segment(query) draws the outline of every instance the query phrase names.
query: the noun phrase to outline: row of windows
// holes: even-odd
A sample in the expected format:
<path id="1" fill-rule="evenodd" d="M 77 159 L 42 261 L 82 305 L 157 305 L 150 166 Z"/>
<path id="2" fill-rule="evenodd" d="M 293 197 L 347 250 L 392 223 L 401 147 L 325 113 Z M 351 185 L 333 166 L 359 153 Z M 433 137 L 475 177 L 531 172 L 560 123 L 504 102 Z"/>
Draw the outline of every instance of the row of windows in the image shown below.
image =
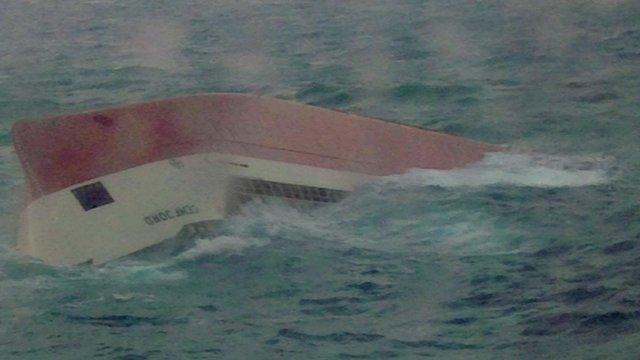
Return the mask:
<path id="1" fill-rule="evenodd" d="M 262 180 L 258 179 L 238 178 L 234 180 L 234 190 L 242 194 L 252 195 L 280 197 L 292 199 L 329 203 L 330 202 L 336 202 L 344 198 L 347 194 L 345 191 L 316 187 L 282 183 Z"/>

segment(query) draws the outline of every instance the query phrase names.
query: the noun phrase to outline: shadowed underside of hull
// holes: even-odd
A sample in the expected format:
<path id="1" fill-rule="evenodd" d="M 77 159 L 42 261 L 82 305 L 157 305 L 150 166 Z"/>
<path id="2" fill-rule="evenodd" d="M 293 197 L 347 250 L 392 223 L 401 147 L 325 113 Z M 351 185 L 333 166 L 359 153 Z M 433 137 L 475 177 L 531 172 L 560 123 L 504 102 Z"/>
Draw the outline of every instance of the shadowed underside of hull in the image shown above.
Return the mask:
<path id="1" fill-rule="evenodd" d="M 20 247 L 29 254 L 53 263 L 104 262 L 147 247 L 175 234 L 185 224 L 225 217 L 232 194 L 247 196 L 274 196 L 302 201 L 331 202 L 341 198 L 345 192 L 375 176 L 400 173 L 412 168 L 447 169 L 460 167 L 479 160 L 489 151 L 499 151 L 500 147 L 423 129 L 265 97 L 237 94 L 205 94 L 129 105 L 123 107 L 16 123 L 13 129 L 14 145 L 25 171 L 28 185 L 28 201 L 21 224 Z"/>

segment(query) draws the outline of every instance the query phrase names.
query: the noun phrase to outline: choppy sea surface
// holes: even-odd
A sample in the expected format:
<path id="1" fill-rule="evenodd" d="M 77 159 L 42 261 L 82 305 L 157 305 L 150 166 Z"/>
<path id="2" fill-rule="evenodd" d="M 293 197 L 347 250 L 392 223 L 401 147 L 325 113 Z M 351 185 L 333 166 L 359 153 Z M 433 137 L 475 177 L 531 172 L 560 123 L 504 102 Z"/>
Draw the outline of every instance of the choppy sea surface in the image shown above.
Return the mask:
<path id="1" fill-rule="evenodd" d="M 640 2 L 635 0 L 296 1 L 274 0 L 123 1 L 0 0 L 0 359 L 403 359 L 426 358 L 449 359 L 640 359 L 640 34 Z M 223 224 L 219 237 L 201 239 L 178 255 L 125 258 L 102 267 L 52 267 L 13 251 L 25 180 L 11 146 L 10 129 L 13 121 L 178 95 L 217 91 L 250 92 L 427 127 L 488 142 L 511 145 L 510 153 L 491 155 L 476 165 L 451 171 L 415 170 L 362 186 L 342 202 L 314 210 L 302 210 L 271 202 L 253 202 Z"/>

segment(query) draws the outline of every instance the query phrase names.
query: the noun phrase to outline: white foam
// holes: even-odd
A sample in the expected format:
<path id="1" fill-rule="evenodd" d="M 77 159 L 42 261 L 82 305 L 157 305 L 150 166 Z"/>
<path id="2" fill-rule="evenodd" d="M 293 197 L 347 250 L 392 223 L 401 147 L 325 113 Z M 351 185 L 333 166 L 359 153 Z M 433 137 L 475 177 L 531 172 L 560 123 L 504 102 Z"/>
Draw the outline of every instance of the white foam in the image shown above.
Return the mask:
<path id="1" fill-rule="evenodd" d="M 607 171 L 608 160 L 600 157 L 565 157 L 542 155 L 534 155 L 499 153 L 491 153 L 486 156 L 484 160 L 465 168 L 450 170 L 436 170 L 414 169 L 404 174 L 385 177 L 381 180 L 382 184 L 399 184 L 412 186 L 419 185 L 428 185 L 445 187 L 501 185 L 506 185 L 536 187 L 578 187 L 604 184 L 610 181 Z"/>
<path id="2" fill-rule="evenodd" d="M 322 231 L 317 220 L 309 213 L 282 203 L 277 200 L 272 201 L 267 200 L 256 199 L 243 205 L 241 211 L 241 215 L 231 218 L 229 222 L 231 229 L 236 233 L 243 234 L 256 228 L 260 228 L 264 233 L 270 237 L 276 236 L 283 231 L 302 229 L 307 233 L 312 235 Z"/>
<path id="3" fill-rule="evenodd" d="M 114 263 L 110 263 L 103 267 L 95 268 L 90 266 L 82 273 L 82 277 L 91 279 L 96 278 L 101 278 L 116 279 L 120 281 L 131 281 L 147 283 L 174 281 L 180 281 L 188 276 L 182 271 L 170 268 L 167 263 L 162 263 L 158 264 L 136 261 L 124 260 Z"/>
<path id="4" fill-rule="evenodd" d="M 133 292 L 128 292 L 126 293 L 112 293 L 111 295 L 114 300 L 121 302 L 127 302 L 131 300 L 141 300 L 145 302 L 152 302 L 156 301 L 156 297 L 150 294 L 139 293 Z"/>
<path id="5" fill-rule="evenodd" d="M 189 260 L 196 259 L 203 256 L 218 254 L 227 252 L 234 253 L 238 253 L 247 248 L 257 246 L 263 246 L 268 244 L 268 240 L 245 237 L 233 236 L 221 236 L 210 239 L 197 239 L 195 246 L 179 255 L 176 260 Z"/>

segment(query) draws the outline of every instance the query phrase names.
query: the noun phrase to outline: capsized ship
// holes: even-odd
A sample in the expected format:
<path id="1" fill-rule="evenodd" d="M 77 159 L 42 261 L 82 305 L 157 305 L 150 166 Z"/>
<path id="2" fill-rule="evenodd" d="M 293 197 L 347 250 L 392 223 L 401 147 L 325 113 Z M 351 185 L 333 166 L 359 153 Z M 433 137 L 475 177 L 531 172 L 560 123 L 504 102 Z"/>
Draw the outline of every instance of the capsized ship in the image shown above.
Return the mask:
<path id="1" fill-rule="evenodd" d="M 53 264 L 103 263 L 135 252 L 173 237 L 182 229 L 193 229 L 194 224 L 208 224 L 225 218 L 235 204 L 253 196 L 278 197 L 300 202 L 325 203 L 336 202 L 355 187 L 377 176 L 401 173 L 411 168 L 446 169 L 461 167 L 481 159 L 486 152 L 500 151 L 501 147 L 419 128 L 271 98 L 244 94 L 203 94 L 134 104 L 121 107 L 55 117 L 42 120 L 17 122 L 12 129 L 14 145 L 26 175 L 27 202 L 22 214 L 18 246 L 25 253 Z"/>

